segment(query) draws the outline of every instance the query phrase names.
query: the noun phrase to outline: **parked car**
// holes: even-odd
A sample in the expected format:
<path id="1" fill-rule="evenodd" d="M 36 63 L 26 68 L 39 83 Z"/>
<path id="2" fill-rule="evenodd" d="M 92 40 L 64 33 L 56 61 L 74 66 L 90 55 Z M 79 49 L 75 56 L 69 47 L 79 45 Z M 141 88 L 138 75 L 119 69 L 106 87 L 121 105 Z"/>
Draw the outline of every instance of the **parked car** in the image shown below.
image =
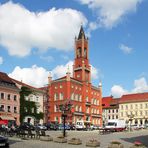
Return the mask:
<path id="1" fill-rule="evenodd" d="M 43 130 L 47 130 L 47 127 L 43 125 L 39 124 L 35 126 L 35 129 Z"/>
<path id="2" fill-rule="evenodd" d="M 63 130 L 64 129 L 64 125 L 63 124 L 59 124 L 58 128 L 59 130 Z M 65 125 L 65 129 L 68 130 L 70 130 L 70 126 L 69 125 Z"/>
<path id="3" fill-rule="evenodd" d="M 47 130 L 58 130 L 58 124 L 50 123 L 46 123 L 48 124 L 44 124 L 47 128 Z"/>
<path id="4" fill-rule="evenodd" d="M 9 147 L 9 145 L 8 138 L 0 135 L 0 147 L 10 148 Z"/>
<path id="5" fill-rule="evenodd" d="M 74 124 L 70 124 L 69 127 L 70 125 L 70 130 L 75 130 L 76 128 Z"/>
<path id="6" fill-rule="evenodd" d="M 143 128 L 139 125 L 135 124 L 136 125 L 131 125 L 131 128 L 134 130 L 138 130 Z"/>
<path id="7" fill-rule="evenodd" d="M 35 128 L 32 124 L 25 122 L 23 123 L 18 127 L 21 129 L 26 130 L 31 129 L 29 130 L 34 130 Z"/>

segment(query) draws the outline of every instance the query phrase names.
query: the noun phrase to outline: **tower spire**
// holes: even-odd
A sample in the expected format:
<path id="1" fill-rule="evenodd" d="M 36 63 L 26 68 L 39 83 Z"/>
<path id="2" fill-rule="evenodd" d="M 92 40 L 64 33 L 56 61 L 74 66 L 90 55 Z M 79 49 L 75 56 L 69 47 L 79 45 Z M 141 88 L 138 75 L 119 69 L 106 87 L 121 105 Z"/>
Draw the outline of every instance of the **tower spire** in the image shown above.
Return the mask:
<path id="1" fill-rule="evenodd" d="M 78 37 L 78 41 L 80 38 L 81 40 L 83 36 L 85 40 L 85 35 L 84 30 L 82 24 L 80 30 Z"/>

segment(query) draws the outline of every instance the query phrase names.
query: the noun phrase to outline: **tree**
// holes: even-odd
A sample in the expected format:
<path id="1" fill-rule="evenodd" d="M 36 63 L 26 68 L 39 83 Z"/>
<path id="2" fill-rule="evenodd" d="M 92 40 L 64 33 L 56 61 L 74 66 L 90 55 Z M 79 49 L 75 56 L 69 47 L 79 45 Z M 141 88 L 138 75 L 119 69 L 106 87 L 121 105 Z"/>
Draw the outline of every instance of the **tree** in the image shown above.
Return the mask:
<path id="1" fill-rule="evenodd" d="M 23 123 L 24 118 L 27 116 L 31 116 L 35 117 L 36 121 L 37 120 L 43 119 L 43 113 L 39 112 L 41 113 L 37 113 L 37 107 L 36 102 L 28 100 L 26 100 L 26 96 L 27 97 L 32 94 L 34 94 L 34 92 L 29 88 L 25 86 L 23 86 L 21 87 L 20 96 L 20 123 Z"/>

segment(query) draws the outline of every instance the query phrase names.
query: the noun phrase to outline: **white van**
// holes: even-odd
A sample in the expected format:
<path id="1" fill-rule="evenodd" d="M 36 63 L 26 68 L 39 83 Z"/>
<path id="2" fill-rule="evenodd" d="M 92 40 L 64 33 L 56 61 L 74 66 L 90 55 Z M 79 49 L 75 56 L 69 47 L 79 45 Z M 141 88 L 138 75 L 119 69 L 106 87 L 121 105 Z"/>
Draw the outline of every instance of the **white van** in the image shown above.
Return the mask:
<path id="1" fill-rule="evenodd" d="M 79 120 L 77 121 L 75 126 L 77 130 L 86 130 L 86 127 L 83 120 Z"/>
<path id="2" fill-rule="evenodd" d="M 113 129 L 115 131 L 123 131 L 126 127 L 126 125 L 125 120 L 115 119 L 111 119 L 113 120 L 108 120 L 108 122 L 106 126 L 104 127 L 108 129 Z"/>

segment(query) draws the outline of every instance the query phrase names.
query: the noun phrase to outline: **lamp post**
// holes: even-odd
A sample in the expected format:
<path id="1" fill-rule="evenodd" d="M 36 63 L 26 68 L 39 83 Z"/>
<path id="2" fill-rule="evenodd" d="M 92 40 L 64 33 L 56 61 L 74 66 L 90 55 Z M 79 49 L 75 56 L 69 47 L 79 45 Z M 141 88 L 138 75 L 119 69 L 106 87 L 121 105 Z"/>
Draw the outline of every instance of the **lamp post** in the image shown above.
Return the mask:
<path id="1" fill-rule="evenodd" d="M 131 123 L 134 117 L 134 116 L 135 115 L 132 114 L 128 115 L 128 116 L 130 124 L 129 131 L 131 131 Z"/>
<path id="2" fill-rule="evenodd" d="M 64 104 L 60 104 L 59 107 L 59 108 L 62 112 L 63 126 L 64 126 L 63 131 L 63 137 L 65 137 L 66 133 L 65 132 L 66 128 L 65 130 L 65 125 L 67 114 L 67 112 L 71 110 L 71 107 L 72 105 L 70 101 L 66 101 Z"/>

